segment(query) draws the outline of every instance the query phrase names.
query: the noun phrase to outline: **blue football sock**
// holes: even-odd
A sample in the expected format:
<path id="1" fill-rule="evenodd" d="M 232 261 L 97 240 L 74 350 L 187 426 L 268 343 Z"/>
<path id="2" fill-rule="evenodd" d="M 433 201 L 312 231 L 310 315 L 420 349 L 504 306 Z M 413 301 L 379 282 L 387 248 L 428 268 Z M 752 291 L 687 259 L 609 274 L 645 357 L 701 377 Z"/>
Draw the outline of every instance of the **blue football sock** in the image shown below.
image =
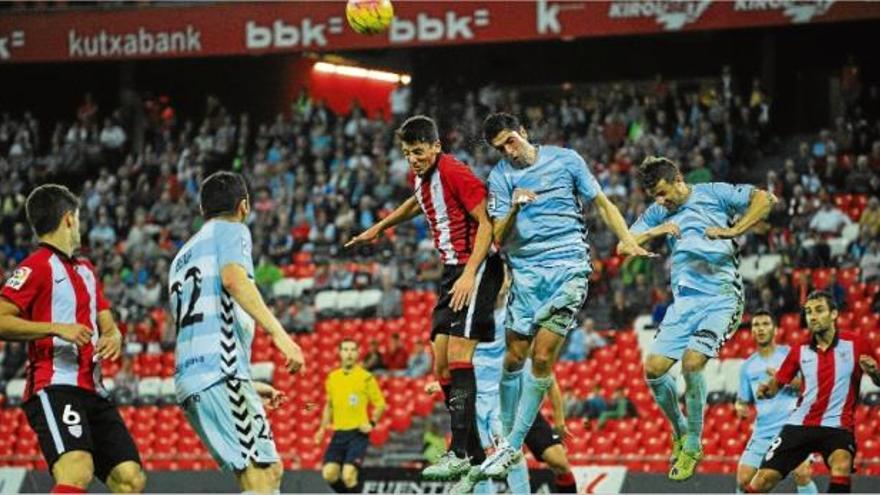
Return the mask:
<path id="1" fill-rule="evenodd" d="M 509 443 L 514 450 L 520 450 L 526 436 L 539 412 L 547 391 L 553 383 L 553 376 L 551 375 L 543 378 L 535 377 L 529 369 L 525 374 L 523 381 L 522 393 L 513 428 L 508 438 Z"/>
<path id="2" fill-rule="evenodd" d="M 674 436 L 677 438 L 687 433 L 688 426 L 685 418 L 680 408 L 674 379 L 667 373 L 660 377 L 646 380 L 648 385 L 651 390 L 656 402 L 672 425 Z"/>
<path id="3" fill-rule="evenodd" d="M 697 452 L 701 451 L 701 437 L 703 426 L 703 417 L 707 395 L 705 379 L 702 371 L 697 372 L 685 372 L 684 376 L 687 386 L 685 396 L 685 402 L 687 413 L 687 418 L 688 432 L 683 449 L 689 452 Z"/>
<path id="4" fill-rule="evenodd" d="M 797 485 L 797 493 L 812 494 L 819 493 L 817 486 L 814 481 L 811 480 L 807 485 Z"/>
<path id="5" fill-rule="evenodd" d="M 523 369 L 509 372 L 505 370 L 502 375 L 500 386 L 501 416 L 504 436 L 508 435 L 512 429 L 514 424 L 520 399 Z"/>
<path id="6" fill-rule="evenodd" d="M 508 487 L 512 495 L 526 495 L 531 493 L 528 470 L 525 458 L 521 458 L 519 462 L 512 466 L 508 472 L 507 479 Z"/>

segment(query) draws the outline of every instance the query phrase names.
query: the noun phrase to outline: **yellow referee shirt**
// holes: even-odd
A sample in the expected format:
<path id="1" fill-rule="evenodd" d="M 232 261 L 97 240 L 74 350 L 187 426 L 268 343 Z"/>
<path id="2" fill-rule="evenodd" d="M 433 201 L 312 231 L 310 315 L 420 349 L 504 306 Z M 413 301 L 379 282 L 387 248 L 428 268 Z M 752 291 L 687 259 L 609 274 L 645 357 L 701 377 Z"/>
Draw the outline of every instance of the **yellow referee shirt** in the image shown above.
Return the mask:
<path id="1" fill-rule="evenodd" d="M 328 376 L 325 383 L 326 394 L 331 406 L 332 416 L 332 425 L 335 431 L 356 429 L 361 425 L 369 423 L 368 411 L 367 409 L 368 403 L 375 407 L 384 406 L 385 400 L 383 395 L 374 376 L 359 365 L 355 365 L 348 373 L 341 368 L 332 371 Z"/>

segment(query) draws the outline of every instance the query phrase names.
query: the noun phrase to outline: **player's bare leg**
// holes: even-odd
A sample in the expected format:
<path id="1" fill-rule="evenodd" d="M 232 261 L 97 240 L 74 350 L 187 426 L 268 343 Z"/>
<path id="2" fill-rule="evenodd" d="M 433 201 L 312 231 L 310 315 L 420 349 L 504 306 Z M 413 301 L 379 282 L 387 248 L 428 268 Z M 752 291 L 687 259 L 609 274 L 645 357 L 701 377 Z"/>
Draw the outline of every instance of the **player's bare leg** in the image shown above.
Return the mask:
<path id="1" fill-rule="evenodd" d="M 766 468 L 762 469 L 759 469 L 752 479 L 746 491 L 750 493 L 766 493 L 773 489 L 782 479 L 782 473 L 773 469 Z"/>
<path id="2" fill-rule="evenodd" d="M 78 489 L 85 493 L 94 476 L 94 467 L 92 455 L 89 452 L 81 450 L 76 450 L 67 452 L 61 455 L 52 467 L 52 474 L 56 488 L 64 487 Z"/>
<path id="3" fill-rule="evenodd" d="M 341 467 L 339 463 L 325 463 L 322 468 L 322 478 L 338 493 L 346 491 L 344 485 L 341 480 Z"/>
<path id="4" fill-rule="evenodd" d="M 851 453 L 843 449 L 839 449 L 832 452 L 828 460 L 828 464 L 830 468 L 830 481 L 827 491 L 829 493 L 847 493 L 851 492 L 851 476 L 853 464 L 853 458 Z"/>
<path id="5" fill-rule="evenodd" d="M 252 464 L 248 465 L 244 470 L 236 473 L 236 477 L 242 492 L 268 494 L 278 493 L 280 489 L 283 467 L 281 461 L 265 466 L 259 466 Z"/>
<path id="6" fill-rule="evenodd" d="M 146 481 L 146 477 L 141 465 L 133 461 L 125 461 L 115 466 L 111 471 L 108 477 L 107 482 L 108 487 L 115 493 L 140 493 L 144 491 Z"/>
<path id="7" fill-rule="evenodd" d="M 738 467 L 736 476 L 737 482 L 737 493 L 746 493 L 749 485 L 752 479 L 758 470 L 756 467 L 744 464 L 740 464 Z"/>
<path id="8" fill-rule="evenodd" d="M 810 456 L 794 470 L 792 474 L 796 487 L 798 493 L 819 493 L 815 483 L 812 479 L 812 456 Z"/>
<path id="9" fill-rule="evenodd" d="M 556 493 L 577 493 L 576 484 L 574 476 L 564 447 L 559 443 L 545 449 L 541 455 L 541 459 L 555 473 Z"/>
<path id="10" fill-rule="evenodd" d="M 354 490 L 358 483 L 358 470 L 356 466 L 352 464 L 344 464 L 342 468 L 342 481 L 345 487 L 351 492 Z"/>

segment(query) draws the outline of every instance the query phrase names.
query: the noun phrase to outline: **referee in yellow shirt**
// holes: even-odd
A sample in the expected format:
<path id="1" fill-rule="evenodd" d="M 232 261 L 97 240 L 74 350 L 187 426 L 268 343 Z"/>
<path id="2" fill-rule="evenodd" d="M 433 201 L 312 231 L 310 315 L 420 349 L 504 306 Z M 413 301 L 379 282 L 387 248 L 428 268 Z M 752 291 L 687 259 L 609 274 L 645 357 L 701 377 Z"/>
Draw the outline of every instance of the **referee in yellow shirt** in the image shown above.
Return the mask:
<path id="1" fill-rule="evenodd" d="M 326 429 L 332 425 L 334 433 L 324 457 L 322 476 L 337 493 L 353 492 L 358 483 L 358 470 L 362 462 L 369 443 L 369 433 L 380 419 L 386 408 L 385 400 L 374 376 L 359 365 L 359 350 L 356 341 L 346 339 L 339 344 L 341 367 L 331 372 L 326 379 L 325 385 L 327 401 L 323 413 L 321 424 L 315 436 L 316 443 L 321 443 Z M 372 418 L 368 417 L 368 404 L 372 405 Z"/>

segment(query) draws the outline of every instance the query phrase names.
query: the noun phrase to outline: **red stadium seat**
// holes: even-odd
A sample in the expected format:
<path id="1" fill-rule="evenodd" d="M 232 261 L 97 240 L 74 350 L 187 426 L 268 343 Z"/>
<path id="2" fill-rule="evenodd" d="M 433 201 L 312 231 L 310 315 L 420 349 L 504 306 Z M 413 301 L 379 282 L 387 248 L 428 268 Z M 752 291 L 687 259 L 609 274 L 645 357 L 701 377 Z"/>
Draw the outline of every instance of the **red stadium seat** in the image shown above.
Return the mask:
<path id="1" fill-rule="evenodd" d="M 854 284 L 858 282 L 860 274 L 860 269 L 857 267 L 851 267 L 849 268 L 842 268 L 838 270 L 838 281 L 846 288 L 848 288 Z"/>
<path id="2" fill-rule="evenodd" d="M 812 278 L 813 284 L 815 288 L 821 290 L 826 288 L 829 284 L 831 275 L 836 271 L 834 269 L 824 268 L 819 268 L 812 271 Z"/>

